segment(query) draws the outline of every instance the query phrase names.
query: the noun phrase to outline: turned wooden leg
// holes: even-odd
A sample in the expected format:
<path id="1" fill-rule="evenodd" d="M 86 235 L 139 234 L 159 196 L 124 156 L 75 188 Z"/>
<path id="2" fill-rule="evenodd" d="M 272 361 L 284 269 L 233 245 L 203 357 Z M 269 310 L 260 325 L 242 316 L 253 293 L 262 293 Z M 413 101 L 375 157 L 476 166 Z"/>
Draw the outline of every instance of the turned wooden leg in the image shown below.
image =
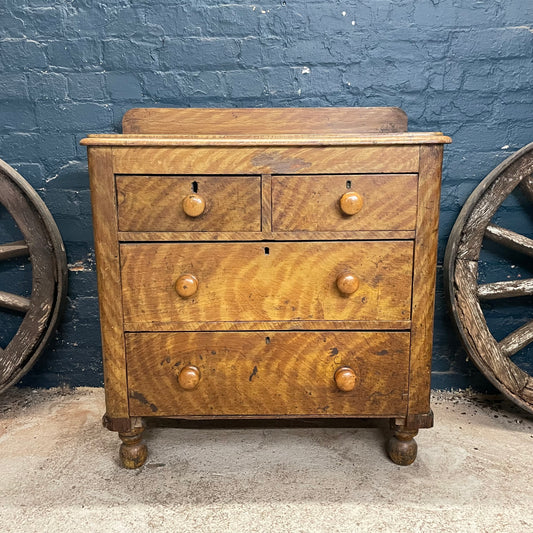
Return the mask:
<path id="1" fill-rule="evenodd" d="M 398 465 L 405 466 L 412 464 L 415 460 L 417 455 L 417 444 L 414 438 L 418 434 L 418 429 L 408 429 L 404 426 L 399 426 L 393 425 L 394 433 L 388 442 L 387 450 L 391 460 Z"/>
<path id="2" fill-rule="evenodd" d="M 138 427 L 126 432 L 120 432 L 119 436 L 122 441 L 120 448 L 120 458 L 123 466 L 128 469 L 133 469 L 141 467 L 145 462 L 147 458 L 147 447 L 142 441 L 142 434 L 144 430 L 144 427 Z"/>

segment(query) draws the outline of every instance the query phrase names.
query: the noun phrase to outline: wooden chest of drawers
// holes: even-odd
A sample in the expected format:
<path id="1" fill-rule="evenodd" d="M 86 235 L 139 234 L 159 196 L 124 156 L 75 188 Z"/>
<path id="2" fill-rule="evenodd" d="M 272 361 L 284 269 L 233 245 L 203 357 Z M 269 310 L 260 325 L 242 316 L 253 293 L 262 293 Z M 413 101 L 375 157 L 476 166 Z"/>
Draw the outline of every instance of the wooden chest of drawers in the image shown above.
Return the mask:
<path id="1" fill-rule="evenodd" d="M 416 458 L 415 436 L 419 428 L 433 425 L 429 399 L 435 274 L 442 145 L 451 141 L 440 133 L 406 133 L 407 116 L 397 108 L 329 109 L 135 109 L 125 114 L 122 135 L 91 135 L 81 142 L 88 146 L 102 332 L 106 402 L 105 426 L 120 433 L 122 463 L 130 469 L 143 465 L 147 452 L 141 438 L 144 417 L 215 418 L 348 418 L 391 418 L 394 432 L 388 446 L 390 458 L 398 464 L 409 464 Z"/>

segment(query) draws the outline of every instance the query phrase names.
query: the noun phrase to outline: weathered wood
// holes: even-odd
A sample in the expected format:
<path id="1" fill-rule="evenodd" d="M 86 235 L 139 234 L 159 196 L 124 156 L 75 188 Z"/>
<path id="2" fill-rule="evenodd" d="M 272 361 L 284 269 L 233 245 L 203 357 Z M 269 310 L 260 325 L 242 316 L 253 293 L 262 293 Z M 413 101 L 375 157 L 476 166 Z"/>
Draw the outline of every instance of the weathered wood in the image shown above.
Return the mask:
<path id="1" fill-rule="evenodd" d="M 413 174 L 391 175 L 353 175 L 298 176 L 274 176 L 272 182 L 273 230 L 282 232 L 303 231 L 346 231 L 369 230 L 414 230 L 417 208 L 417 176 Z M 362 207 L 355 215 L 347 216 L 342 212 L 339 203 L 340 199 L 347 190 L 357 193 L 362 199 Z"/>
<path id="2" fill-rule="evenodd" d="M 0 295 L 0 306 L 25 314 L 18 329 L 7 345 L 0 353 L 0 393 L 19 381 L 24 374 L 33 366 L 54 333 L 62 312 L 66 296 L 67 278 L 66 255 L 61 237 L 53 219 L 45 204 L 32 187 L 11 167 L 0 159 L 0 202 L 15 221 L 25 240 L 0 246 L 0 260 L 29 255 L 32 267 L 32 289 L 31 296 L 27 298 L 4 292 Z"/>
<path id="3" fill-rule="evenodd" d="M 119 261 L 119 248 L 117 236 L 118 221 L 116 193 L 114 180 L 112 151 L 108 148 L 91 149 L 88 152 L 89 170 L 93 216 L 93 226 L 95 237 L 95 250 L 100 312 L 100 322 L 102 334 L 102 346 L 107 415 L 111 418 L 124 418 L 129 416 L 125 361 L 121 288 L 121 279 Z"/>
<path id="4" fill-rule="evenodd" d="M 9 293 L 4 291 L 0 291 L 0 308 L 10 309 L 11 310 L 25 313 L 30 310 L 31 303 L 30 299 L 22 296 Z"/>
<path id="5" fill-rule="evenodd" d="M 29 249 L 27 244 L 23 241 L 16 241 L 18 242 L 7 243 L 0 246 L 0 261 L 2 261 L 18 257 L 23 257 L 29 255 Z"/>
<path id="6" fill-rule="evenodd" d="M 504 298 L 524 296 L 533 294 L 533 279 L 518 279 L 515 280 L 482 284 L 478 285 L 478 298 L 482 301 Z"/>
<path id="7" fill-rule="evenodd" d="M 184 108 L 138 108 L 127 111 L 122 119 L 123 133 L 185 134 L 204 134 L 208 135 L 227 134 L 249 134 L 266 135 L 277 134 L 334 133 L 375 132 L 379 133 L 394 132 L 402 132 L 407 130 L 407 116 L 402 109 L 391 107 L 362 108 L 354 107 L 339 108 L 271 108 L 267 109 L 255 108 L 212 109 Z"/>
<path id="8" fill-rule="evenodd" d="M 491 220 L 508 195 L 520 185 L 528 198 L 533 200 L 529 194 L 533 169 L 533 142 L 514 154 L 489 173 L 468 199 L 458 217 L 450 235 L 446 251 L 444 264 L 445 284 L 447 288 L 452 315 L 466 351 L 484 375 L 504 394 L 522 408 L 533 413 L 533 391 L 531 377 L 508 358 L 528 344 L 529 326 L 520 328 L 498 343 L 489 330 L 479 301 L 500 298 L 525 295 L 533 293 L 532 280 L 505 281 L 478 285 L 478 262 L 484 236 L 525 255 L 531 257 L 531 242 L 528 238 L 492 224 Z"/>
<path id="9" fill-rule="evenodd" d="M 337 415 L 372 416 L 387 413 L 405 416 L 406 404 L 409 332 L 278 332 L 143 333 L 126 334 L 131 414 L 137 416 L 219 415 L 311 415 L 318 413 Z M 199 368 L 201 379 L 194 390 L 183 390 L 177 381 L 180 370 L 189 364 Z M 352 367 L 357 377 L 354 389 L 348 392 L 339 391 L 334 380 L 336 370 L 344 366 Z"/>
<path id="10" fill-rule="evenodd" d="M 252 147 L 228 147 L 224 150 L 214 147 L 152 147 L 148 146 L 126 147 L 114 147 L 114 172 L 118 174 L 145 174 L 220 175 L 232 174 L 247 175 L 272 174 L 288 174 L 377 173 L 405 173 L 418 171 L 418 146 L 371 146 L 334 146 L 314 147 L 310 146 Z"/>
<path id="11" fill-rule="evenodd" d="M 409 415 L 427 413 L 430 409 L 430 388 L 435 290 L 440 190 L 441 184 L 442 146 L 421 146 L 420 151 L 420 170 L 418 186 L 418 203 L 414 252 L 411 346 L 410 372 Z"/>
<path id="12" fill-rule="evenodd" d="M 409 241 L 384 242 L 305 242 L 295 246 L 290 243 L 130 244 L 123 244 L 120 249 L 123 289 L 124 321 L 135 330 L 150 331 L 154 323 L 166 324 L 173 329 L 188 328 L 188 322 L 282 321 L 293 320 L 301 321 L 340 320 L 409 320 L 410 314 L 411 281 L 413 245 Z M 347 269 L 352 270 L 360 280 L 359 289 L 348 297 L 342 296 L 336 285 L 336 277 Z M 173 286 L 182 274 L 193 274 L 198 280 L 198 293 L 189 298 L 179 298 Z"/>
<path id="13" fill-rule="evenodd" d="M 533 319 L 507 336 L 499 342 L 499 347 L 501 351 L 505 356 L 510 357 L 525 347 L 533 341 Z"/>
<path id="14" fill-rule="evenodd" d="M 491 224 L 489 224 L 485 230 L 485 236 L 495 242 L 515 251 L 525 254 L 533 258 L 533 240 L 510 230 Z"/>
<path id="15" fill-rule="evenodd" d="M 189 232 L 206 231 L 261 231 L 261 185 L 259 177 L 197 176 L 117 176 L 116 181 L 118 208 L 119 230 L 131 232 L 144 231 L 185 231 Z M 187 215 L 182 205 L 183 200 L 193 192 L 200 193 L 205 202 L 205 208 L 199 216 L 192 217 Z"/>

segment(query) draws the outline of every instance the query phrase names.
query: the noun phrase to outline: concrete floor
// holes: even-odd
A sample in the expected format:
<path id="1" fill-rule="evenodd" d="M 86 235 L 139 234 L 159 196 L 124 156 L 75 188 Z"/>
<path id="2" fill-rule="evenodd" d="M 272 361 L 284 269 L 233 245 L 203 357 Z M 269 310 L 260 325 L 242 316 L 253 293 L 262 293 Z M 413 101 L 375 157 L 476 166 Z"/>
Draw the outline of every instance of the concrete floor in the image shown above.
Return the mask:
<path id="1" fill-rule="evenodd" d="M 0 532 L 164 532 L 358 532 L 533 532 L 533 420 L 504 401 L 473 398 L 457 393 L 435 393 L 433 401 L 436 427 L 419 433 L 419 455 L 415 464 L 407 468 L 392 464 L 384 454 L 384 428 L 318 428 L 314 427 L 223 429 L 152 428 L 146 431 L 150 455 L 145 467 L 133 472 L 120 468 L 117 460 L 118 438 L 99 424 L 104 408 L 102 389 L 82 389 L 71 391 L 10 390 L 0 397 Z"/>

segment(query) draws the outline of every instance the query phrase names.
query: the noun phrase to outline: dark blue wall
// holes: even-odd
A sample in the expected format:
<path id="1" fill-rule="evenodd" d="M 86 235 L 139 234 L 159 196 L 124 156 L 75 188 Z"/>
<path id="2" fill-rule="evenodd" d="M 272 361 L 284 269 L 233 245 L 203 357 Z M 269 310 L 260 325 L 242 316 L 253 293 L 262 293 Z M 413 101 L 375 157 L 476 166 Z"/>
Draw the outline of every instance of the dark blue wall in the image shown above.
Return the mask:
<path id="1" fill-rule="evenodd" d="M 465 358 L 448 320 L 442 289 L 442 258 L 447 236 L 462 204 L 480 180 L 512 152 L 533 140 L 533 1 L 525 0 L 476 2 L 464 0 L 373 0 L 368 2 L 320 0 L 222 4 L 208 0 L 0 0 L 0 157 L 20 171 L 44 198 L 59 226 L 68 251 L 70 285 L 68 307 L 57 338 L 23 382 L 30 386 L 100 385 L 102 381 L 99 329 L 86 152 L 77 142 L 90 132 L 118 132 L 123 111 L 136 106 L 400 106 L 409 114 L 411 131 L 441 130 L 453 137 L 454 143 L 445 149 L 433 385 L 438 388 L 485 387 L 486 382 Z M 496 253 L 490 255 L 486 275 L 502 280 L 520 271 L 520 263 Z M 512 307 L 495 307 L 490 319 L 501 336 L 510 325 L 519 323 L 531 307 L 514 312 Z M 515 226 L 523 224 L 524 214 L 518 202 L 512 202 L 503 212 Z M 15 279 L 16 271 L 4 275 Z"/>

